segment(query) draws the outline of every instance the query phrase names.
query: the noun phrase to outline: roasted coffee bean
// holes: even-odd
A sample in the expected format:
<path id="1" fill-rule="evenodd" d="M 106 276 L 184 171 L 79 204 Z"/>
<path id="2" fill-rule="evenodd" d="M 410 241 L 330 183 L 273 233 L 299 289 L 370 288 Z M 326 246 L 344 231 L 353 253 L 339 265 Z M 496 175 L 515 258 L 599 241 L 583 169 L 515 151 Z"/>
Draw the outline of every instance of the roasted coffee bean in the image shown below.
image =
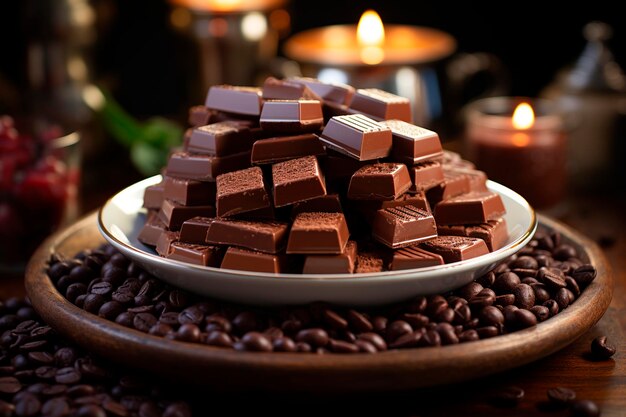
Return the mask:
<path id="1" fill-rule="evenodd" d="M 496 296 L 496 298 L 494 304 L 497 305 L 504 306 L 511 305 L 515 304 L 515 295 L 513 294 L 503 294 Z"/>
<path id="2" fill-rule="evenodd" d="M 358 336 L 358 340 L 363 340 L 370 343 L 379 351 L 383 351 L 387 350 L 387 344 L 381 336 L 377 334 L 372 332 L 363 333 Z"/>
<path id="3" fill-rule="evenodd" d="M 454 319 L 451 323 L 460 325 L 468 323 L 472 317 L 472 313 L 470 308 L 468 304 L 461 304 L 454 308 Z"/>
<path id="4" fill-rule="evenodd" d="M 157 320 L 155 316 L 149 313 L 139 313 L 134 316 L 133 321 L 133 325 L 136 329 L 144 332 L 148 332 L 153 325 L 156 324 Z"/>
<path id="5" fill-rule="evenodd" d="M 505 386 L 494 392 L 491 397 L 492 403 L 497 406 L 502 407 L 514 407 L 518 405 L 520 401 L 524 398 L 525 394 L 524 390 L 522 388 L 515 386 Z"/>
<path id="6" fill-rule="evenodd" d="M 519 276 L 513 272 L 503 272 L 497 276 L 493 285 L 492 288 L 497 294 L 511 293 L 517 285 L 521 283 Z"/>
<path id="7" fill-rule="evenodd" d="M 124 312 L 124 306 L 120 303 L 116 301 L 108 301 L 103 304 L 98 311 L 98 316 L 111 320 L 115 319 L 119 315 Z"/>
<path id="8" fill-rule="evenodd" d="M 564 309 L 570 304 L 571 298 L 570 294 L 571 292 L 565 288 L 561 288 L 556 291 L 554 298 L 558 305 L 560 310 Z"/>
<path id="9" fill-rule="evenodd" d="M 197 325 L 201 324 L 204 319 L 204 315 L 202 311 L 198 308 L 194 306 L 192 306 L 183 310 L 178 316 L 178 321 L 181 325 L 190 323 Z"/>
<path id="10" fill-rule="evenodd" d="M 575 258 L 577 255 L 576 249 L 572 246 L 567 244 L 562 244 L 555 248 L 552 254 L 555 259 L 563 261 L 569 258 Z"/>
<path id="11" fill-rule="evenodd" d="M 513 305 L 507 305 L 509 306 L 505 306 L 502 308 L 502 312 L 505 318 L 505 322 L 507 325 L 511 325 L 515 320 L 514 312 L 519 309 L 517 306 Z"/>
<path id="12" fill-rule="evenodd" d="M 77 415 L 79 417 L 106 417 L 106 413 L 100 406 L 92 404 L 82 405 L 78 410 Z"/>
<path id="13" fill-rule="evenodd" d="M 417 296 L 410 301 L 407 306 L 406 309 L 408 313 L 424 313 L 426 309 L 428 304 L 428 299 L 424 296 Z"/>
<path id="14" fill-rule="evenodd" d="M 196 324 L 190 323 L 185 323 L 180 326 L 176 333 L 176 339 L 181 341 L 190 342 L 194 343 L 199 341 L 200 337 L 200 330 Z"/>
<path id="15" fill-rule="evenodd" d="M 412 328 L 418 328 L 426 326 L 429 323 L 430 319 L 426 316 L 419 313 L 404 313 L 399 316 L 399 320 L 407 322 Z"/>
<path id="16" fill-rule="evenodd" d="M 246 350 L 252 351 L 265 352 L 269 352 L 273 350 L 271 340 L 261 333 L 253 331 L 247 333 L 242 337 L 241 342 Z"/>
<path id="17" fill-rule="evenodd" d="M 74 384 L 78 383 L 81 379 L 81 375 L 79 371 L 78 371 L 73 367 L 66 367 L 57 370 L 54 377 L 56 382 L 60 384 Z"/>
<path id="18" fill-rule="evenodd" d="M 389 344 L 389 348 L 391 349 L 408 348 L 420 346 L 420 342 L 425 333 L 426 332 L 420 331 L 411 332 L 402 334 Z M 422 345 L 427 346 L 427 343 Z"/>
<path id="19" fill-rule="evenodd" d="M 230 321 L 221 315 L 217 314 L 213 314 L 206 317 L 205 322 L 206 324 L 205 331 L 208 332 L 215 330 L 223 331 L 229 333 L 231 332 L 232 328 Z"/>
<path id="20" fill-rule="evenodd" d="M 338 330 L 344 330 L 348 328 L 348 321 L 342 317 L 335 311 L 328 309 L 322 310 L 322 319 L 332 328 Z"/>
<path id="21" fill-rule="evenodd" d="M 435 330 L 427 330 L 422 336 L 418 342 L 417 346 L 430 347 L 441 346 L 441 339 L 439 333 Z"/>
<path id="22" fill-rule="evenodd" d="M 22 389 L 22 385 L 19 380 L 11 376 L 7 376 L 5 377 L 0 377 L 0 394 L 14 394 L 18 392 Z"/>
<path id="23" fill-rule="evenodd" d="M 455 344 L 459 343 L 459 339 L 457 335 L 453 326 L 447 323 L 438 323 L 436 330 L 439 334 L 442 346 L 443 345 Z"/>
<path id="24" fill-rule="evenodd" d="M 495 301 L 496 295 L 493 290 L 488 288 L 484 288 L 484 289 L 470 299 L 468 303 L 472 309 L 481 309 L 487 306 L 493 305 Z"/>
<path id="25" fill-rule="evenodd" d="M 475 281 L 484 287 L 490 287 L 494 284 L 496 277 L 494 271 L 490 271 L 477 279 Z"/>
<path id="26" fill-rule="evenodd" d="M 312 328 L 299 331 L 296 337 L 296 342 L 303 342 L 316 347 L 322 347 L 327 345 L 329 338 L 328 333 L 324 329 L 320 328 Z"/>
<path id="27" fill-rule="evenodd" d="M 337 353 L 356 353 L 359 351 L 359 347 L 355 344 L 340 340 L 331 339 L 328 344 L 330 351 Z"/>
<path id="28" fill-rule="evenodd" d="M 540 268 L 537 275 L 537 279 L 541 282 L 547 285 L 550 289 L 556 290 L 566 287 L 566 283 L 562 271 L 555 272 L 554 268 Z"/>
<path id="29" fill-rule="evenodd" d="M 531 311 L 524 309 L 518 309 L 513 312 L 513 318 L 512 323 L 515 328 L 522 329 L 534 326 L 537 324 L 537 319 L 535 315 Z"/>
<path id="30" fill-rule="evenodd" d="M 105 303 L 106 299 L 102 295 L 91 293 L 85 296 L 83 304 L 83 309 L 93 314 L 97 314 L 101 306 Z"/>
<path id="31" fill-rule="evenodd" d="M 413 330 L 410 324 L 403 320 L 396 320 L 390 324 L 387 328 L 386 333 L 386 337 L 388 342 L 393 342 L 401 336 L 412 332 Z"/>
<path id="32" fill-rule="evenodd" d="M 508 264 L 511 269 L 519 268 L 526 269 L 534 269 L 534 270 L 538 269 L 538 265 L 536 260 L 530 256 L 520 256 Z"/>
<path id="33" fill-rule="evenodd" d="M 597 272 L 596 268 L 592 265 L 588 264 L 584 264 L 572 271 L 572 278 L 578 283 L 579 287 L 584 288 L 590 284 L 597 276 Z"/>
<path id="34" fill-rule="evenodd" d="M 461 297 L 467 300 L 471 299 L 474 295 L 478 294 L 484 287 L 479 283 L 474 281 L 469 283 L 457 290 L 457 294 Z"/>
<path id="35" fill-rule="evenodd" d="M 603 360 L 609 359 L 611 357 L 616 353 L 616 347 L 609 342 L 606 336 L 599 336 L 594 338 L 591 344 L 591 353 L 594 359 Z"/>
<path id="36" fill-rule="evenodd" d="M 222 331 L 216 330 L 208 332 L 205 342 L 206 344 L 214 346 L 227 347 L 232 347 L 233 341 L 231 337 L 228 333 Z"/>
<path id="37" fill-rule="evenodd" d="M 111 283 L 109 282 L 102 281 L 91 286 L 90 291 L 93 294 L 97 294 L 103 296 L 105 296 L 111 293 L 113 288 Z"/>
<path id="38" fill-rule="evenodd" d="M 527 284 L 520 283 L 514 288 L 513 293 L 515 297 L 515 305 L 520 308 L 528 309 L 532 307 L 535 303 L 535 293 L 531 286 Z"/>
<path id="39" fill-rule="evenodd" d="M 47 417 L 63 417 L 69 415 L 70 407 L 67 401 L 63 398 L 53 398 L 43 403 L 41 410 L 42 414 Z"/>
<path id="40" fill-rule="evenodd" d="M 576 395 L 575 391 L 565 387 L 555 387 L 547 390 L 547 396 L 551 404 L 560 408 L 564 408 L 571 403 L 576 399 Z"/>
<path id="41" fill-rule="evenodd" d="M 165 336 L 169 334 L 175 330 L 169 325 L 164 323 L 158 322 L 150 328 L 149 333 L 149 334 L 159 336 Z"/>
<path id="42" fill-rule="evenodd" d="M 378 352 L 374 345 L 364 340 L 359 339 L 355 341 L 355 345 L 359 348 L 359 352 L 366 353 L 376 353 Z"/>
<path id="43" fill-rule="evenodd" d="M 571 291 L 574 295 L 576 297 L 580 296 L 581 292 L 580 288 L 577 282 L 570 276 L 566 276 L 565 279 L 566 284 L 566 288 Z"/>
<path id="44" fill-rule="evenodd" d="M 373 325 L 369 319 L 363 314 L 355 310 L 352 309 L 348 310 L 346 315 L 351 328 L 359 332 L 369 332 L 373 330 Z"/>
<path id="45" fill-rule="evenodd" d="M 133 323 L 135 315 L 134 313 L 124 312 L 123 312 L 114 319 L 116 323 L 126 327 L 133 327 Z"/>
<path id="46" fill-rule="evenodd" d="M 479 312 L 479 319 L 483 325 L 488 326 L 494 326 L 503 325 L 505 321 L 504 315 L 497 307 L 493 306 L 487 306 Z"/>
<path id="47" fill-rule="evenodd" d="M 538 284 L 530 284 L 533 289 L 535 296 L 535 304 L 542 304 L 548 300 L 549 298 L 550 300 L 550 294 L 547 289 L 545 285 L 541 283 L 536 283 Z"/>
<path id="48" fill-rule="evenodd" d="M 600 415 L 600 409 L 596 403 L 590 400 L 577 400 L 572 403 L 570 407 L 570 415 L 573 417 L 596 417 Z"/>
<path id="49" fill-rule="evenodd" d="M 478 336 L 482 339 L 494 337 L 498 335 L 499 331 L 497 326 L 483 326 L 485 327 L 480 327 L 476 329 Z"/>
<path id="50" fill-rule="evenodd" d="M 480 339 L 479 335 L 477 331 L 473 329 L 469 329 L 460 333 L 458 337 L 460 342 L 468 342 L 475 341 Z"/>
<path id="51" fill-rule="evenodd" d="M 538 322 L 540 322 L 544 321 L 550 317 L 550 312 L 548 308 L 548 307 L 537 305 L 534 306 L 530 308 L 530 310 L 535 316 L 536 317 Z"/>
<path id="52" fill-rule="evenodd" d="M 293 352 L 298 351 L 295 342 L 291 338 L 285 337 L 280 337 L 273 340 L 272 345 L 274 351 L 281 352 Z"/>
<path id="53" fill-rule="evenodd" d="M 387 326 L 388 322 L 389 321 L 387 317 L 381 316 L 375 316 L 372 321 L 373 329 L 376 332 L 380 334 L 384 334 L 386 331 Z"/>
<path id="54" fill-rule="evenodd" d="M 168 405 L 163 413 L 162 417 L 191 417 L 192 412 L 188 404 L 180 402 L 175 402 L 175 403 Z"/>

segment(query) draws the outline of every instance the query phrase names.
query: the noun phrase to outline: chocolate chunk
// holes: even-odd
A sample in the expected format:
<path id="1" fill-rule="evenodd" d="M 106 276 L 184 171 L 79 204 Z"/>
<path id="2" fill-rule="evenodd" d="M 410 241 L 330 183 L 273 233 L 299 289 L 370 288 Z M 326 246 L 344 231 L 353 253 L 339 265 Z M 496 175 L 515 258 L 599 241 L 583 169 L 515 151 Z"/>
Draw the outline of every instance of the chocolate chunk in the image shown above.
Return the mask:
<path id="1" fill-rule="evenodd" d="M 479 238 L 485 241 L 490 251 L 494 251 L 506 245 L 508 238 L 508 231 L 506 221 L 503 217 L 495 220 L 491 220 L 485 223 L 473 225 L 444 225 L 438 224 L 438 235 L 445 235 L 462 236 Z"/>
<path id="2" fill-rule="evenodd" d="M 203 105 L 197 105 L 189 108 L 188 115 L 188 124 L 193 127 L 201 126 L 209 124 L 212 120 L 214 116 L 215 112 L 209 109 Z"/>
<path id="3" fill-rule="evenodd" d="M 409 176 L 411 177 L 412 187 L 408 190 L 411 192 L 422 192 L 430 189 L 444 182 L 444 172 L 440 162 L 428 161 L 409 167 Z"/>
<path id="4" fill-rule="evenodd" d="M 264 103 L 260 118 L 260 125 L 262 129 L 270 131 L 288 133 L 305 133 L 318 131 L 322 126 L 324 121 L 322 111 L 321 101 L 313 100 L 300 99 L 298 100 L 269 100 Z"/>
<path id="5" fill-rule="evenodd" d="M 215 216 L 215 208 L 212 206 L 184 206 L 169 200 L 165 200 L 162 205 L 158 213 L 159 218 L 166 226 L 170 230 L 177 230 L 180 228 L 184 221 L 196 216 L 211 217 Z"/>
<path id="6" fill-rule="evenodd" d="M 179 240 L 179 232 L 173 231 L 163 231 L 159 237 L 157 241 L 156 248 L 156 252 L 161 256 L 166 257 L 171 251 L 171 245 L 175 242 Z"/>
<path id="7" fill-rule="evenodd" d="M 323 130 L 320 139 L 329 147 L 339 152 L 361 161 L 367 160 L 371 160 L 388 156 L 391 150 L 392 142 L 392 138 L 391 129 L 378 123 L 372 119 L 360 114 L 354 115 L 336 116 L 330 119 Z"/>
<path id="8" fill-rule="evenodd" d="M 372 237 L 387 246 L 394 249 L 414 244 L 437 236 L 437 229 L 435 220 L 431 213 L 410 205 L 395 207 L 379 210 L 374 219 L 372 227 Z"/>
<path id="9" fill-rule="evenodd" d="M 245 220 L 223 219 L 218 218 L 211 222 L 208 228 L 206 238 L 206 242 L 210 244 L 230 245 L 243 247 L 257 251 L 275 254 L 281 251 L 285 245 L 289 228 L 287 223 L 272 221 L 251 221 Z"/>
<path id="10" fill-rule="evenodd" d="M 434 214 L 438 224 L 444 225 L 467 224 L 476 224 L 485 223 L 491 220 L 495 220 L 502 217 L 506 212 L 502 199 L 499 194 L 488 191 L 486 192 L 473 192 L 450 198 L 442 201 L 437 204 L 434 209 Z"/>
<path id="11" fill-rule="evenodd" d="M 315 156 L 308 156 L 274 164 L 272 166 L 274 206 L 279 207 L 289 205 L 298 202 L 325 195 L 326 191 L 325 181 Z"/>
<path id="12" fill-rule="evenodd" d="M 219 175 L 216 180 L 217 185 L 216 208 L 218 217 L 224 217 L 269 207 L 271 203 L 265 187 L 262 170 L 258 167 L 252 167 L 243 170 L 233 171 Z"/>
<path id="13" fill-rule="evenodd" d="M 341 213 L 343 212 L 339 194 L 329 194 L 300 202 L 294 204 L 291 212 L 291 216 L 294 217 L 298 214 L 304 212 L 331 212 Z"/>
<path id="14" fill-rule="evenodd" d="M 427 190 L 426 191 L 426 195 L 430 205 L 433 207 L 439 202 L 463 194 L 470 192 L 470 178 L 466 173 L 449 171 L 444 170 L 444 181 L 440 184 Z"/>
<path id="15" fill-rule="evenodd" d="M 143 202 L 142 207 L 147 209 L 151 209 L 158 210 L 160 207 L 164 199 L 164 184 L 162 180 L 160 183 L 151 185 L 145 188 L 143 198 Z"/>
<path id="16" fill-rule="evenodd" d="M 355 268 L 357 253 L 357 245 L 355 241 L 349 240 L 342 254 L 334 255 L 310 255 L 306 256 L 302 273 L 309 274 L 323 274 L 346 273 L 353 273 Z"/>
<path id="17" fill-rule="evenodd" d="M 359 210 L 367 220 L 371 223 L 376 215 L 378 210 L 396 207 L 411 205 L 423 210 L 430 212 L 430 207 L 424 193 L 416 194 L 410 194 L 406 193 L 393 200 L 372 200 L 355 202 L 353 209 Z"/>
<path id="18" fill-rule="evenodd" d="M 184 243 L 180 242 L 173 242 L 170 248 L 170 252 L 167 256 L 168 259 L 176 260 L 202 266 L 209 266 L 216 267 L 220 265 L 222 255 L 222 251 L 219 247 Z"/>
<path id="19" fill-rule="evenodd" d="M 396 95 L 380 89 L 372 88 L 367 88 L 363 89 L 357 89 L 349 105 L 350 109 L 357 111 L 373 119 L 378 121 L 396 119 L 410 123 L 412 122 L 412 114 L 410 101 L 408 98 Z"/>
<path id="20" fill-rule="evenodd" d="M 367 251 L 367 252 L 358 253 L 357 258 L 355 272 L 358 273 L 371 273 L 380 272 L 384 271 L 385 262 L 382 255 L 380 253 Z"/>
<path id="21" fill-rule="evenodd" d="M 316 94 L 305 84 L 284 79 L 280 79 L 270 76 L 265 79 L 262 89 L 262 96 L 264 100 L 278 99 L 279 100 L 291 100 L 306 99 L 323 100 Z"/>
<path id="22" fill-rule="evenodd" d="M 310 155 L 322 155 L 326 153 L 323 145 L 318 136 L 312 133 L 302 134 L 302 135 L 279 137 L 258 140 L 253 144 L 251 156 L 252 164 L 256 165 L 280 162 Z"/>
<path id="23" fill-rule="evenodd" d="M 462 158 L 462 156 L 457 152 L 452 151 L 443 149 L 443 155 L 440 161 L 445 168 L 447 168 L 476 169 L 475 165 L 471 162 Z"/>
<path id="24" fill-rule="evenodd" d="M 271 254 L 234 247 L 229 247 L 224 256 L 221 264 L 221 268 L 259 272 L 280 273 L 286 271 L 284 255 Z"/>
<path id="25" fill-rule="evenodd" d="M 477 191 L 488 191 L 486 183 L 488 178 L 485 172 L 477 169 L 473 169 L 461 167 L 445 167 L 443 172 L 455 172 L 467 175 L 469 182 L 469 188 L 470 192 Z"/>
<path id="26" fill-rule="evenodd" d="M 345 218 L 342 213 L 330 213 L 314 212 L 312 213 L 301 213 L 296 216 L 292 224 L 287 246 L 287 254 L 339 254 L 343 253 L 349 237 L 349 232 Z"/>
<path id="27" fill-rule="evenodd" d="M 209 226 L 214 220 L 214 218 L 196 216 L 183 222 L 178 239 L 180 242 L 194 244 L 205 244 L 207 233 Z"/>
<path id="28" fill-rule="evenodd" d="M 215 182 L 199 181 L 195 180 L 174 178 L 166 176 L 164 179 L 164 197 L 177 203 L 184 205 L 211 205 L 215 204 L 216 190 L 216 186 Z"/>
<path id="29" fill-rule="evenodd" d="M 411 165 L 439 158 L 443 156 L 443 151 L 440 139 L 436 132 L 429 130 L 401 120 L 387 120 L 380 123 L 389 127 L 392 131 L 393 142 L 391 154 L 397 160 Z"/>
<path id="30" fill-rule="evenodd" d="M 370 200 L 394 200 L 406 192 L 411 186 L 411 182 L 406 165 L 399 163 L 375 163 L 377 164 L 367 165 L 361 168 L 354 173 L 351 178 L 347 195 L 349 199 Z"/>
<path id="31" fill-rule="evenodd" d="M 318 96 L 325 101 L 346 105 L 349 104 L 355 92 L 355 88 L 347 84 L 333 83 L 325 83 L 318 79 L 309 77 L 290 77 L 286 79 L 288 81 L 305 85 Z"/>
<path id="32" fill-rule="evenodd" d="M 456 236 L 438 236 L 438 237 L 420 244 L 423 249 L 441 255 L 446 263 L 452 263 L 476 257 L 489 253 L 489 251 L 485 243 L 482 239 Z"/>
<path id="33" fill-rule="evenodd" d="M 143 243 L 150 246 L 156 246 L 158 239 L 162 232 L 166 230 L 166 225 L 160 220 L 157 211 L 152 211 L 148 213 L 146 221 L 142 227 L 137 237 L 138 240 Z"/>
<path id="34" fill-rule="evenodd" d="M 390 270 L 400 270 L 420 268 L 445 264 L 442 256 L 425 250 L 416 246 L 409 246 L 404 248 L 394 251 L 392 260 L 390 266 Z"/>
<path id="35" fill-rule="evenodd" d="M 197 127 L 193 130 L 186 146 L 185 150 L 191 153 L 204 154 L 221 157 L 243 152 L 249 151 L 254 141 L 252 134 L 248 126 L 244 123 L 240 123 L 232 121 L 226 121 Z"/>
<path id="36" fill-rule="evenodd" d="M 216 85 L 210 87 L 205 104 L 207 108 L 225 112 L 249 116 L 258 116 L 261 114 L 262 102 L 262 88 L 254 87 L 225 85 Z"/>
<path id="37" fill-rule="evenodd" d="M 327 155 L 320 158 L 320 164 L 322 167 L 327 182 L 348 183 L 353 174 L 359 169 L 376 161 L 359 161 L 340 153 L 327 149 Z"/>
<path id="38" fill-rule="evenodd" d="M 179 178 L 206 181 L 214 181 L 217 176 L 223 173 L 246 168 L 250 166 L 250 152 L 244 152 L 223 157 L 218 157 L 207 155 L 196 155 L 181 151 L 176 151 L 170 155 L 166 170 L 166 175 Z"/>

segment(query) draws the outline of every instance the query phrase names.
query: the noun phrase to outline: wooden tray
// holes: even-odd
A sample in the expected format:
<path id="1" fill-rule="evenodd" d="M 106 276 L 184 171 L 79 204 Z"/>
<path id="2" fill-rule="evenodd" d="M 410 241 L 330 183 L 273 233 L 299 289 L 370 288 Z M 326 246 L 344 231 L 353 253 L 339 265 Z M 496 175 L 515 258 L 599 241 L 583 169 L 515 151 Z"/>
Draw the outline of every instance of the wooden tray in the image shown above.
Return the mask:
<path id="1" fill-rule="evenodd" d="M 442 347 L 399 350 L 368 355 L 261 353 L 240 352 L 164 339 L 121 326 L 86 312 L 70 303 L 55 289 L 45 272 L 46 262 L 53 251 L 70 258 L 82 249 L 94 247 L 104 242 L 96 227 L 96 216 L 94 212 L 46 240 L 30 260 L 25 279 L 25 287 L 35 309 L 56 330 L 90 351 L 110 360 L 166 377 L 219 390 L 245 390 L 293 392 L 355 392 L 405 390 L 459 382 L 492 374 L 523 365 L 547 356 L 563 348 L 581 336 L 600 319 L 608 307 L 612 296 L 612 273 L 603 253 L 595 243 L 563 224 L 544 216 L 539 216 L 540 226 L 560 232 L 565 240 L 573 245 L 582 253 L 582 257 L 596 266 L 599 275 L 572 305 L 556 316 L 532 328 L 480 341 Z"/>

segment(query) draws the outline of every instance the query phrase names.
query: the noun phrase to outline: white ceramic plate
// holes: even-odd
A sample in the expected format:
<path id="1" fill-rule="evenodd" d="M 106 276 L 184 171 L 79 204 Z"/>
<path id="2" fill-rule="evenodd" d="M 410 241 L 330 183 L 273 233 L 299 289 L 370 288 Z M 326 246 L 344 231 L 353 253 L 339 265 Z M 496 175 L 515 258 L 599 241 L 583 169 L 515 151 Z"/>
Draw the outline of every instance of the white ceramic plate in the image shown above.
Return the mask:
<path id="1" fill-rule="evenodd" d="M 488 188 L 501 195 L 507 212 L 505 217 L 509 230 L 509 240 L 503 248 L 479 257 L 451 264 L 410 270 L 357 274 L 282 274 L 260 273 L 198 266 L 178 261 L 168 260 L 157 255 L 154 250 L 138 241 L 137 236 L 145 221 L 146 210 L 142 208 L 144 188 L 161 181 L 161 176 L 157 175 L 134 184 L 118 193 L 102 206 L 98 214 L 98 228 L 106 240 L 128 257 L 152 274 L 173 285 L 198 294 L 248 304 L 269 305 L 301 304 L 316 301 L 325 301 L 342 305 L 369 306 L 401 301 L 413 296 L 444 292 L 460 287 L 491 269 L 500 261 L 514 254 L 530 241 L 537 227 L 537 219 L 534 211 L 523 197 L 500 184 L 488 180 Z"/>

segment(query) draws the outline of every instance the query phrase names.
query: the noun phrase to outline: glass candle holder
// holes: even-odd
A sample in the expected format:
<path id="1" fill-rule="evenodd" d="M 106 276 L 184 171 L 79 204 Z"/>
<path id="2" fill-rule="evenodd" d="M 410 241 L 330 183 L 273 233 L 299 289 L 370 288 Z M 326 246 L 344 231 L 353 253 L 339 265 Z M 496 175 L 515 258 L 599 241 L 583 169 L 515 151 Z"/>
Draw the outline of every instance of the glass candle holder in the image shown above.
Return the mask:
<path id="1" fill-rule="evenodd" d="M 475 101 L 467 106 L 464 112 L 465 124 L 465 148 L 468 159 L 487 174 L 489 178 L 510 188 L 522 195 L 535 208 L 539 210 L 555 209 L 563 201 L 567 192 L 567 143 L 563 119 L 554 103 L 543 99 L 520 97 L 493 97 Z"/>

